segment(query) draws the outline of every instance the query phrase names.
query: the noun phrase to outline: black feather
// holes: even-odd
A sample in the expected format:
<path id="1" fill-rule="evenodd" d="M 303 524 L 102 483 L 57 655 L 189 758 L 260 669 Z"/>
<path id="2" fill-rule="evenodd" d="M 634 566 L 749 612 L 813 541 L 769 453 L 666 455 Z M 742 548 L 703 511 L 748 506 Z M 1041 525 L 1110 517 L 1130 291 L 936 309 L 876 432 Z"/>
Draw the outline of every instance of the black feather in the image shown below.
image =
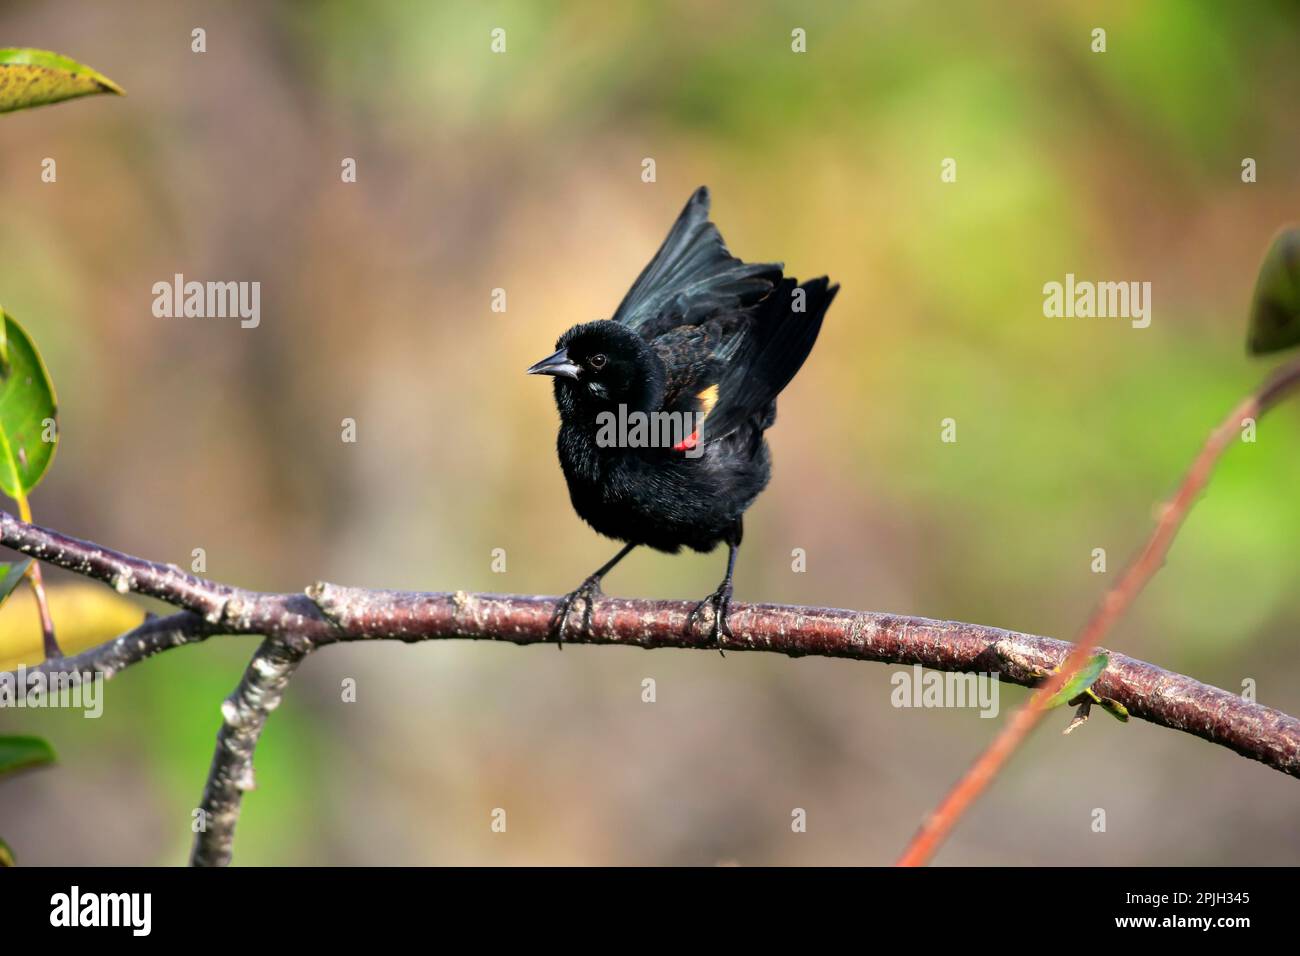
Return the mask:
<path id="1" fill-rule="evenodd" d="M 709 221 L 710 197 L 707 187 L 701 186 L 690 198 L 655 256 L 645 268 L 624 298 L 612 318 L 648 340 L 678 325 L 697 323 L 703 318 L 721 311 L 742 308 L 761 299 L 781 277 L 783 267 L 780 263 L 746 264 L 730 254 L 716 226 Z"/>
<path id="2" fill-rule="evenodd" d="M 721 440 L 757 416 L 774 415 L 774 408 L 769 412 L 769 407 L 797 373 L 810 353 L 819 333 L 824 316 L 839 289 L 838 285 L 830 285 L 827 276 L 798 285 L 793 278 L 784 279 L 771 294 L 760 303 L 737 354 L 728 362 L 720 377 L 718 403 L 704 422 L 703 440 L 707 442 Z M 796 312 L 793 307 L 796 289 L 803 289 L 803 311 Z"/>

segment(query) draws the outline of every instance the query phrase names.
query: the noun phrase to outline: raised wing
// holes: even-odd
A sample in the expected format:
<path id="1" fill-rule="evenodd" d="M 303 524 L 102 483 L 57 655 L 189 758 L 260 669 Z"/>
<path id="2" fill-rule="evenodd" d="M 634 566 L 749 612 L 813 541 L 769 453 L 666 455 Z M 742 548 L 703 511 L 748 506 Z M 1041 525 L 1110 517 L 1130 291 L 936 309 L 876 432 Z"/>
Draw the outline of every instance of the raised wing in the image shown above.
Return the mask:
<path id="1" fill-rule="evenodd" d="M 740 310 L 762 299 L 782 277 L 782 263 L 747 264 L 729 253 L 716 226 L 709 221 L 710 196 L 707 187 L 702 186 L 692 195 L 659 250 L 634 283 L 612 318 L 649 340 L 678 325 L 692 325 L 720 311 Z"/>
<path id="2" fill-rule="evenodd" d="M 683 326 L 670 330 L 652 342 L 667 371 L 665 407 L 670 410 L 702 412 L 705 416 L 699 429 L 684 446 L 724 439 L 746 423 L 754 423 L 760 431 L 770 425 L 773 402 L 802 366 L 816 341 L 826 312 L 839 289 L 824 277 L 799 285 L 792 278 L 783 279 L 771 294 L 748 312 L 715 317 L 697 326 Z"/>

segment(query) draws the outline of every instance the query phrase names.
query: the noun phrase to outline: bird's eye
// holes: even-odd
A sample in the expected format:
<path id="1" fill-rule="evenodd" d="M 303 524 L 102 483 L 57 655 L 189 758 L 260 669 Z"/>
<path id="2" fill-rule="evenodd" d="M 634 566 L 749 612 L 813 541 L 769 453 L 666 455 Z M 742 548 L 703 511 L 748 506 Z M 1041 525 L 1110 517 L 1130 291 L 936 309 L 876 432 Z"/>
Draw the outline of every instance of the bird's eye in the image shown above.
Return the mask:
<path id="1" fill-rule="evenodd" d="M 591 368 L 598 370 L 606 365 L 607 361 L 606 355 L 602 353 L 598 353 L 589 357 L 588 362 Z"/>

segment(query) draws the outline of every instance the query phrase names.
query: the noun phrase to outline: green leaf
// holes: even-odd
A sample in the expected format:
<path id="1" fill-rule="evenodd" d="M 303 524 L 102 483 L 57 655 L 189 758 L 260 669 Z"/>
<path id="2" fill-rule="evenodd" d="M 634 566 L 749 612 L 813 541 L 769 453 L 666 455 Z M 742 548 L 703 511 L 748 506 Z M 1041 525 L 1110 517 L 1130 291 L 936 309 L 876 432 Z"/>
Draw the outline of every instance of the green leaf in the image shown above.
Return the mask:
<path id="1" fill-rule="evenodd" d="M 16 866 L 16 860 L 12 851 L 8 845 L 0 838 L 0 868 Z"/>
<path id="2" fill-rule="evenodd" d="M 7 48 L 0 50 L 0 113 L 13 111 L 57 102 L 82 96 L 104 93 L 124 95 L 124 91 L 114 82 L 96 71 L 65 56 L 43 50 Z"/>
<path id="3" fill-rule="evenodd" d="M 32 559 L 26 559 L 16 563 L 0 562 L 0 606 L 5 602 L 22 580 L 28 569 L 32 563 Z"/>
<path id="4" fill-rule="evenodd" d="M 1045 710 L 1062 705 L 1087 691 L 1106 667 L 1108 660 L 1108 653 L 1100 652 L 1091 657 L 1082 668 L 1073 675 L 1059 691 L 1044 704 Z"/>
<path id="5" fill-rule="evenodd" d="M 15 500 L 31 491 L 43 477 L 53 457 L 58 438 L 57 426 L 52 429 L 52 441 L 43 440 L 47 421 L 57 421 L 57 408 L 54 387 L 34 344 L 21 326 L 0 308 L 0 315 L 5 327 L 5 349 L 0 358 L 0 490 Z"/>
<path id="6" fill-rule="evenodd" d="M 1122 722 L 1127 722 L 1129 718 L 1129 713 L 1124 705 L 1118 701 L 1111 698 L 1104 697 L 1099 699 L 1100 704 L 1106 712 L 1110 714 L 1118 720 Z"/>
<path id="7" fill-rule="evenodd" d="M 1291 227 L 1282 230 L 1274 238 L 1260 268 L 1252 302 L 1248 340 L 1248 350 L 1254 354 L 1262 354 L 1282 350 L 1300 343 L 1300 228 Z"/>
<path id="8" fill-rule="evenodd" d="M 41 738 L 28 736 L 0 736 L 0 775 L 6 774 L 22 769 L 49 764 L 56 760 L 56 756 L 50 744 Z"/>

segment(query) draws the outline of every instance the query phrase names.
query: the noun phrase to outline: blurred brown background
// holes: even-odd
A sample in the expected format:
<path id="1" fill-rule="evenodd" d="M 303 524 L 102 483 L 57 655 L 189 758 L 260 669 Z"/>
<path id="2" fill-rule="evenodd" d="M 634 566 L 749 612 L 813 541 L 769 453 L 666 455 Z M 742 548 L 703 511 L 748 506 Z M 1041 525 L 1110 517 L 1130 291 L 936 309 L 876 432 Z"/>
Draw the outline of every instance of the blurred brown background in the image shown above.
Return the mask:
<path id="1" fill-rule="evenodd" d="M 734 253 L 844 284 L 812 359 L 781 401 L 773 484 L 748 515 L 737 599 L 892 610 L 1070 637 L 1128 556 L 1210 428 L 1269 368 L 1244 356 L 1245 314 L 1259 255 L 1300 203 L 1296 14 L 1289 3 L 943 3 L 369 3 L 3 2 L 0 45 L 53 48 L 108 74 L 129 92 L 0 117 L 0 301 L 39 342 L 59 390 L 62 446 L 33 503 L 38 522 L 136 554 L 186 566 L 202 546 L 211 578 L 266 590 L 296 590 L 319 578 L 362 586 L 562 593 L 616 550 L 572 515 L 556 458 L 550 385 L 521 374 L 573 322 L 609 315 L 695 186 L 712 186 L 715 218 Z M 308 660 L 267 729 L 234 851 L 238 864 L 888 863 L 998 725 L 967 710 L 894 710 L 887 666 L 773 656 L 443 643 L 333 647 Z M 1100 716 L 1066 739 L 1064 711 L 1033 738 L 940 854 L 940 863 L 1295 863 L 1300 846 L 1300 788 L 1295 780 L 1186 735 Z M 163 655 L 111 682 L 102 719 L 0 711 L 0 731 L 47 735 L 62 763 L 0 784 L 0 831 L 24 863 L 183 863 L 219 714 L 255 642 L 230 638 Z M 1300 411 L 1284 407 L 1262 423 L 1258 443 L 1233 448 L 1162 572 L 1108 645 L 1231 690 L 1253 677 L 1261 702 L 1299 713 Z M 1043 317 L 1041 287 L 1065 277 L 1153 282 L 1153 323 Z M 173 277 L 262 282 L 262 323 L 153 317 L 151 285 Z M 636 553 L 605 582 L 612 594 L 703 598 L 720 578 L 725 556 Z M 1107 548 L 1110 573 L 1089 571 L 1094 547 Z M 489 831 L 492 808 L 508 809 L 508 833 Z M 791 808 L 808 810 L 808 833 L 791 833 Z M 944 417 L 958 420 L 958 443 L 939 442 Z M 358 183 L 340 182 L 342 158 L 357 159 Z M 357 678 L 359 701 L 340 703 L 343 678 Z M 943 158 L 957 158 L 957 183 L 939 182 Z M 492 28 L 507 30 L 507 53 L 489 52 Z M 1092 28 L 1107 29 L 1107 53 L 1090 52 Z M 1259 182 L 1241 182 L 1242 158 L 1258 161 Z M 491 573 L 492 548 L 506 549 L 508 573 Z M 57 159 L 58 183 L 40 181 L 43 158 Z M 807 549 L 808 573 L 791 573 L 794 547 Z M 656 678 L 658 703 L 641 703 L 643 678 Z M 807 30 L 808 53 L 791 53 L 793 28 Z M 640 181 L 642 158 L 657 160 L 657 183 Z M 190 52 L 193 28 L 207 30 L 207 53 Z M 507 289 L 508 312 L 489 310 L 495 287 Z M 357 420 L 358 443 L 339 440 L 346 417 Z M 1107 810 L 1107 833 L 1091 832 L 1096 807 Z M 1004 716 L 1024 694 L 1003 688 Z"/>

